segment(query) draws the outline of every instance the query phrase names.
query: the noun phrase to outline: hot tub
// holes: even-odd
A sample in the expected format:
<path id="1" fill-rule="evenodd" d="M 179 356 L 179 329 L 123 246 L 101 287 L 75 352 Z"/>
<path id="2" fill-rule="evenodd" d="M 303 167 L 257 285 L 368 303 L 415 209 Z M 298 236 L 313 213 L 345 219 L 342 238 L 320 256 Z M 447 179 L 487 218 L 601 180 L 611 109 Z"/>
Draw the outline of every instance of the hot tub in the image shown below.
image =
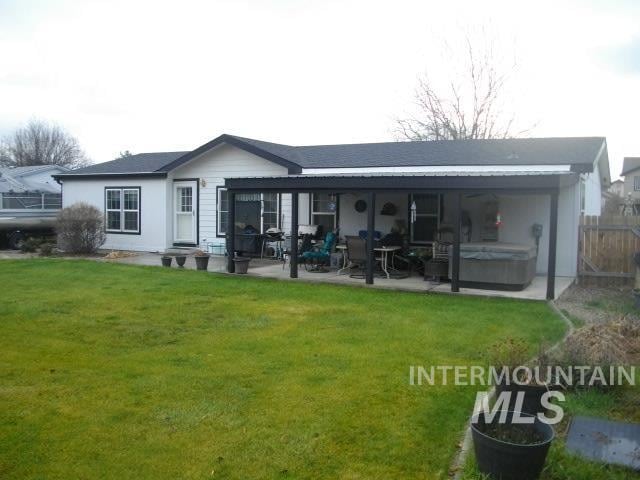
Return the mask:
<path id="1" fill-rule="evenodd" d="M 537 255 L 535 246 L 498 242 L 481 242 L 479 243 L 464 243 L 460 245 L 460 272 L 459 279 L 461 287 L 486 289 L 507 290 L 515 291 L 522 290 L 528 286 L 535 276 Z M 452 273 L 452 262 L 449 261 L 449 272 L 450 278 Z M 450 261 L 452 254 L 452 246 L 449 250 Z"/>

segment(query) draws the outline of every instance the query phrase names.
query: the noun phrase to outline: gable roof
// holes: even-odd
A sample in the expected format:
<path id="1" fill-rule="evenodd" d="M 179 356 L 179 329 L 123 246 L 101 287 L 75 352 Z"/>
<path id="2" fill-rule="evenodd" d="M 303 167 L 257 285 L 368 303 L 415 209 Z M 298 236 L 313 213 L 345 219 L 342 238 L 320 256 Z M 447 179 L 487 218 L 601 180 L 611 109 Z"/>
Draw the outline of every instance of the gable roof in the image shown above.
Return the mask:
<path id="1" fill-rule="evenodd" d="M 631 172 L 639 168 L 640 168 L 640 157 L 624 157 L 623 166 L 621 176 L 625 176 L 626 174 Z"/>
<path id="2" fill-rule="evenodd" d="M 539 138 L 398 142 L 328 145 L 291 146 L 248 138 L 224 134 L 190 152 L 164 152 L 139 154 L 76 170 L 59 176 L 61 177 L 127 174 L 161 176 L 221 144 L 229 144 L 250 152 L 287 168 L 290 174 L 302 173 L 302 169 L 339 168 L 483 165 L 571 165 L 574 171 L 591 172 L 596 159 L 603 151 L 606 157 L 606 142 L 604 137 Z"/>

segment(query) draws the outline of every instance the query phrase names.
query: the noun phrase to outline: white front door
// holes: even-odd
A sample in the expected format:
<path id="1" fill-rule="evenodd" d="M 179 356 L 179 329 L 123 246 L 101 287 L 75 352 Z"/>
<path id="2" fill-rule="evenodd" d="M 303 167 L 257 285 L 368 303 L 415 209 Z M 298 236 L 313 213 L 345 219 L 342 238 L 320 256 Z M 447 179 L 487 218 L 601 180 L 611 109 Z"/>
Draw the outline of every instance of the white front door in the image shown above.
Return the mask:
<path id="1" fill-rule="evenodd" d="M 198 209 L 197 186 L 197 181 L 176 181 L 174 184 L 174 243 L 197 244 L 197 213 Z"/>

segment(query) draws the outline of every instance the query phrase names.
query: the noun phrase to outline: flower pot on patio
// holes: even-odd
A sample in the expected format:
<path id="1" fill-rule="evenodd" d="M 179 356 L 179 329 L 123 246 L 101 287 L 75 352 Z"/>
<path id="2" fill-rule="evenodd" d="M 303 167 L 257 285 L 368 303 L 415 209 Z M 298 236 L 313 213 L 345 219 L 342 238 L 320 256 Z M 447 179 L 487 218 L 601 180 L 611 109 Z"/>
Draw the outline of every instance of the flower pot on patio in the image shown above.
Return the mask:
<path id="1" fill-rule="evenodd" d="M 512 480 L 534 480 L 538 478 L 543 468 L 550 445 L 554 437 L 554 432 L 553 428 L 536 417 L 526 413 L 519 413 L 520 417 L 534 417 L 534 423 L 514 423 L 515 412 L 497 412 L 491 422 L 487 422 L 483 413 L 479 413 L 472 418 L 471 426 L 474 449 L 479 471 L 493 479 Z M 506 423 L 498 423 L 502 413 L 506 413 Z"/>
<path id="2" fill-rule="evenodd" d="M 208 254 L 204 253 L 202 254 L 198 254 L 194 256 L 196 264 L 197 270 L 207 271 L 210 256 Z"/>
<path id="3" fill-rule="evenodd" d="M 234 257 L 235 273 L 240 274 L 246 274 L 248 270 L 248 266 L 250 261 L 250 257 Z"/>
<path id="4" fill-rule="evenodd" d="M 177 265 L 180 267 L 184 267 L 186 260 L 186 256 L 184 255 L 178 255 L 175 257 Z"/>
<path id="5" fill-rule="evenodd" d="M 172 262 L 172 257 L 168 256 L 162 256 L 161 259 L 162 265 L 165 267 L 170 267 Z"/>

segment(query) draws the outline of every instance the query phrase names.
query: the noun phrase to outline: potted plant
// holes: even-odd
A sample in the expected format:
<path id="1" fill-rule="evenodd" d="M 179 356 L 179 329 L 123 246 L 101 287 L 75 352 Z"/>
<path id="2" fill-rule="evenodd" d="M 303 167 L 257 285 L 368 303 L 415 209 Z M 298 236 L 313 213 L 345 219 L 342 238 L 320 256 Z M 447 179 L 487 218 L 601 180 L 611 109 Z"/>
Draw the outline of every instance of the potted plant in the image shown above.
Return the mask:
<path id="1" fill-rule="evenodd" d="M 248 271 L 248 266 L 250 261 L 250 257 L 235 256 L 233 260 L 234 261 L 235 269 L 235 273 L 240 274 L 246 274 Z"/>
<path id="2" fill-rule="evenodd" d="M 161 258 L 162 265 L 165 267 L 170 267 L 172 262 L 172 258 L 171 256 L 163 255 Z"/>
<path id="3" fill-rule="evenodd" d="M 201 270 L 205 271 L 207 270 L 210 256 L 209 254 L 199 249 L 194 252 L 194 256 L 196 264 L 197 270 Z"/>
<path id="4" fill-rule="evenodd" d="M 536 416 L 526 413 L 518 412 L 519 417 L 534 417 L 533 423 L 518 423 L 513 420 L 517 412 L 509 411 L 500 411 L 488 422 L 484 413 L 474 415 L 471 422 L 472 435 L 476 459 L 479 471 L 491 478 L 506 480 L 534 480 L 538 478 L 544 465 L 549 448 L 555 434 L 553 429 L 549 424 L 545 423 Z"/>
<path id="5" fill-rule="evenodd" d="M 550 360 L 544 346 L 540 344 L 538 356 L 534 362 L 539 374 L 537 379 L 533 369 L 526 370 L 518 367 L 525 367 L 530 356 L 527 345 L 522 339 L 507 338 L 493 345 L 490 350 L 490 363 L 498 372 L 505 371 L 506 375 L 495 385 L 497 397 L 503 392 L 511 392 L 510 408 L 514 407 L 517 394 L 521 392 L 524 394 L 521 411 L 531 414 L 546 413 L 546 409 L 542 405 L 542 398 L 545 393 L 551 390 L 557 390 L 560 386 L 552 379 L 546 378 Z"/>
<path id="6" fill-rule="evenodd" d="M 186 255 L 176 255 L 175 258 L 178 267 L 184 267 L 186 260 Z"/>

